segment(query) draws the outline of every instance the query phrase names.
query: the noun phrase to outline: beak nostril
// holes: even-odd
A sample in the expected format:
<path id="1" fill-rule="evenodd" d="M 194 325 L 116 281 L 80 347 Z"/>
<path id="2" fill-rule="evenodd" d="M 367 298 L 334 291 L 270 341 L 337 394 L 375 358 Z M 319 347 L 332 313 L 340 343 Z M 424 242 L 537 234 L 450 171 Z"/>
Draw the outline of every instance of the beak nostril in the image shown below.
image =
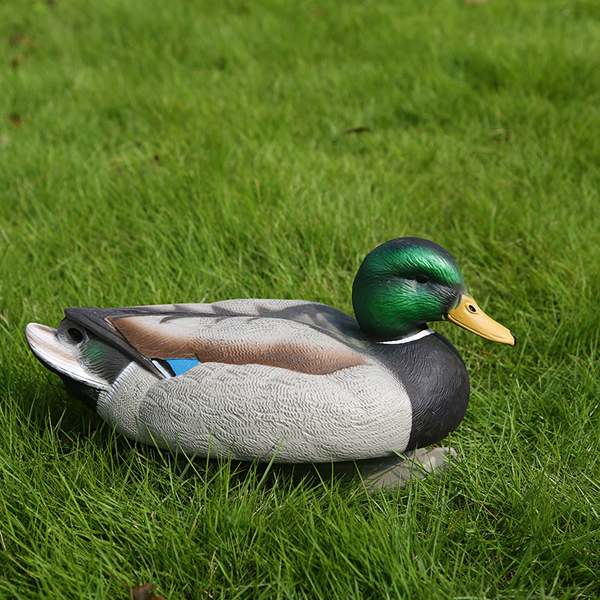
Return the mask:
<path id="1" fill-rule="evenodd" d="M 467 305 L 468 310 L 472 313 L 476 313 L 477 312 L 476 308 L 472 305 L 471 304 Z"/>

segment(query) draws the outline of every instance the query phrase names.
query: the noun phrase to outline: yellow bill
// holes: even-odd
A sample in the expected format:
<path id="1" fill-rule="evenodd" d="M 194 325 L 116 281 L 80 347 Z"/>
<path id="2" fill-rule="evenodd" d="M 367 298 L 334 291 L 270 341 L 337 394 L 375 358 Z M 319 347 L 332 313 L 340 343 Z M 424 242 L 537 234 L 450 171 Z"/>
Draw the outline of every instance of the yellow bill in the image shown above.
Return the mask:
<path id="1" fill-rule="evenodd" d="M 497 342 L 515 346 L 517 342 L 516 336 L 507 328 L 492 319 L 483 312 L 471 296 L 463 294 L 458 305 L 448 313 L 447 319 L 457 325 L 484 338 Z"/>

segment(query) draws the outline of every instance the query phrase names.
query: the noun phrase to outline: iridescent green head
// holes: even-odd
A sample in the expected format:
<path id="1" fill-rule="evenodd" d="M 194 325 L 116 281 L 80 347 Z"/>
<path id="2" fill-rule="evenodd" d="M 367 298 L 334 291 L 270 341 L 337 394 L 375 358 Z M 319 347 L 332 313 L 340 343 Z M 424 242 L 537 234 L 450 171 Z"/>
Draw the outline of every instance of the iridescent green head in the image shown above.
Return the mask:
<path id="1" fill-rule="evenodd" d="M 364 334 L 375 340 L 386 340 L 395 339 L 414 333 L 423 328 L 427 322 L 445 320 L 448 314 L 459 302 L 462 295 L 466 293 L 466 286 L 459 266 L 450 254 L 440 246 L 428 240 L 417 238 L 400 238 L 384 243 L 368 254 L 361 265 L 354 281 L 352 298 L 356 317 Z"/>
<path id="2" fill-rule="evenodd" d="M 511 345 L 516 345 L 516 338 L 512 332 L 486 315 L 468 293 L 460 268 L 451 255 L 439 245 L 425 239 L 408 237 L 395 239 L 381 245 L 367 255 L 360 267 L 354 281 L 352 299 L 357 320 L 364 335 L 375 341 L 394 340 L 419 332 L 431 321 L 448 320 L 487 339 Z"/>

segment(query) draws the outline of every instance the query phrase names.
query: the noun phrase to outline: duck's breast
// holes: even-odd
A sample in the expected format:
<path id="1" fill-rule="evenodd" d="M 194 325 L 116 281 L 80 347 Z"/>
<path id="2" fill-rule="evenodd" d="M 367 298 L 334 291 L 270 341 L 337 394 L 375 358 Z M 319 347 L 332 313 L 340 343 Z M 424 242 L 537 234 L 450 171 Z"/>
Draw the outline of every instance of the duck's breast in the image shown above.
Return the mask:
<path id="1" fill-rule="evenodd" d="M 397 379 L 401 381 L 409 396 L 412 408 L 412 419 L 411 434 L 407 446 L 408 450 L 426 446 L 440 441 L 457 428 L 464 418 L 468 405 L 470 393 L 469 376 L 461 356 L 451 343 L 438 333 L 434 333 L 418 340 L 404 344 L 388 345 L 381 344 L 377 346 L 377 356 L 395 375 Z"/>

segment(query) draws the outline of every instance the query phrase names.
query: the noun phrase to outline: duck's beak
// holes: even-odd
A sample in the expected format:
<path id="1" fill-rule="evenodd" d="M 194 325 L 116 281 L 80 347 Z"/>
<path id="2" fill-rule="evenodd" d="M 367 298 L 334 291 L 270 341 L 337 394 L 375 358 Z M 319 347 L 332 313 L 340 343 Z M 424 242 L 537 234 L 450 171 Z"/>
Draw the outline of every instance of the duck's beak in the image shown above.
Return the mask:
<path id="1" fill-rule="evenodd" d="M 471 296 L 463 293 L 457 306 L 449 312 L 447 316 L 448 320 L 471 332 L 493 341 L 510 345 L 515 346 L 517 342 L 517 338 L 511 331 L 488 316 L 479 308 L 477 304 Z"/>

